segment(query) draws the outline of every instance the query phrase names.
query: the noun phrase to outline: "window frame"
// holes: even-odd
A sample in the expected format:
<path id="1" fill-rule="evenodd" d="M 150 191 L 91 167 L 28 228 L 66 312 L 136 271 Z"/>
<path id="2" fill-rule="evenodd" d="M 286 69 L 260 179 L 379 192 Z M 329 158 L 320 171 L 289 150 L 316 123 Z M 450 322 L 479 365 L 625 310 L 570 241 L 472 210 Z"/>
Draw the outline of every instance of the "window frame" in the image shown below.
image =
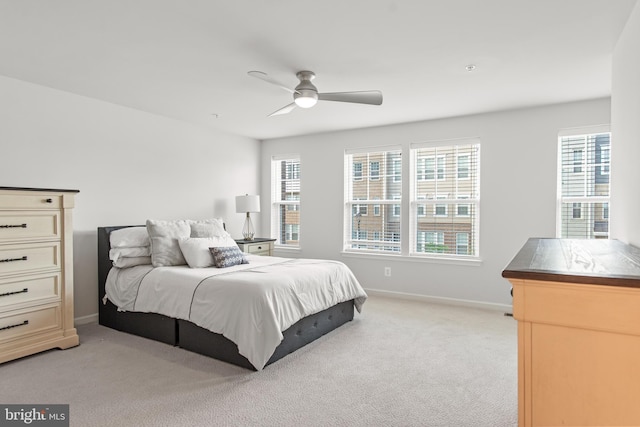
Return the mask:
<path id="1" fill-rule="evenodd" d="M 343 225 L 344 229 L 343 252 L 348 253 L 387 254 L 397 255 L 401 249 L 401 233 L 395 235 L 393 229 L 389 224 L 396 223 L 401 224 L 401 220 L 388 222 L 395 212 L 394 205 L 401 206 L 402 201 L 401 196 L 403 156 L 402 147 L 398 146 L 385 146 L 351 150 L 345 150 L 344 157 L 345 169 L 344 173 L 345 181 L 344 200 L 345 204 Z M 369 157 L 381 156 L 379 174 L 379 179 L 371 180 L 367 178 L 366 183 L 353 178 L 353 165 L 360 163 L 353 158 L 366 156 L 361 162 L 369 164 L 377 162 Z M 358 230 L 355 229 L 355 216 L 352 208 L 357 205 L 372 206 L 361 214 L 357 221 Z M 380 222 L 381 228 L 360 229 L 361 220 L 365 227 L 372 221 L 374 225 Z M 393 187 L 399 187 L 399 200 L 393 197 Z M 359 195 L 365 194 L 365 198 L 355 198 L 355 192 Z M 359 189 L 353 189 L 354 182 L 358 185 Z"/>
<path id="2" fill-rule="evenodd" d="M 480 254 L 480 156 L 481 140 L 476 137 L 433 141 L 384 146 L 345 149 L 344 176 L 345 196 L 343 255 L 365 257 L 391 256 L 417 261 L 480 265 L 482 261 Z M 424 215 L 432 217 L 435 204 L 442 204 L 445 215 L 438 218 L 447 222 L 462 221 L 468 225 L 460 231 L 469 231 L 468 255 L 458 255 L 459 250 L 454 247 L 456 228 L 450 225 L 443 238 L 447 243 L 445 250 L 451 253 L 419 253 L 415 250 L 419 204 L 425 205 Z M 398 152 L 394 161 L 391 156 L 381 163 L 381 181 L 395 183 L 398 194 L 388 190 L 382 198 L 373 200 L 371 193 L 360 192 L 359 196 L 367 193 L 372 200 L 349 200 L 350 186 L 354 183 L 352 169 L 356 155 L 379 153 L 386 150 Z M 373 239 L 360 244 L 351 238 L 357 224 L 351 214 L 350 205 L 359 202 L 374 206 L 369 219 L 376 217 L 376 206 L 380 206 L 381 220 L 385 221 L 382 227 L 369 228 L 368 238 Z M 432 157 L 433 170 L 428 172 L 429 160 L 419 160 L 414 156 L 417 148 L 425 146 L 466 146 L 455 150 L 456 155 L 452 159 L 447 152 Z M 415 185 L 428 179 L 435 185 L 455 185 L 456 189 L 446 190 L 446 199 L 435 199 L 437 193 L 415 194 Z M 469 172 L 462 171 L 460 180 L 465 182 L 457 192 L 458 170 L 458 157 L 466 159 L 465 150 L 469 152 Z M 466 215 L 458 215 L 458 206 L 467 206 Z M 368 164 L 370 158 L 362 155 L 358 160 Z M 377 240 L 377 229 L 386 240 Z M 467 190 L 473 187 L 473 195 Z M 466 160 L 460 160 L 466 166 Z M 441 232 L 436 229 L 432 232 Z"/>
<path id="3" fill-rule="evenodd" d="M 610 218 L 604 213 L 610 206 L 611 189 L 610 184 L 610 162 L 613 140 L 609 124 L 581 128 L 563 129 L 558 132 L 557 143 L 557 166 L 556 238 L 583 238 L 587 239 L 610 238 Z M 605 134 L 608 139 L 605 143 L 600 140 Z M 606 223 L 606 231 L 601 230 Z"/>
<path id="4" fill-rule="evenodd" d="M 283 154 L 271 156 L 271 186 L 270 209 L 271 218 L 270 231 L 270 235 L 276 238 L 274 246 L 280 248 L 284 248 L 294 250 L 299 250 L 301 243 L 300 239 L 301 235 L 301 163 L 299 154 Z M 287 243 L 291 241 L 287 236 L 295 234 L 288 231 L 296 224 L 298 231 L 298 240 L 294 243 Z M 280 217 L 283 215 L 297 215 L 297 223 L 288 223 Z M 297 197 L 291 198 L 291 193 L 283 190 L 283 186 L 287 187 L 289 184 L 292 189 L 292 193 L 297 187 Z M 290 166 L 290 164 L 285 163 L 283 172 L 283 167 L 282 162 L 290 162 L 297 163 L 297 167 Z"/>
<path id="5" fill-rule="evenodd" d="M 476 137 L 415 143 L 410 145 L 411 166 L 410 180 L 409 241 L 408 256 L 443 260 L 480 261 L 480 189 L 481 167 L 481 139 Z M 436 224 L 440 221 L 444 221 L 446 234 L 445 240 L 450 249 L 449 253 L 431 252 L 424 253 L 420 250 L 418 233 L 429 229 L 428 221 L 419 227 L 419 220 L 425 220 L 419 214 L 418 206 L 426 202 Z M 421 158 L 430 157 L 442 159 L 436 162 L 436 169 L 433 184 L 427 184 L 416 175 Z M 452 224 L 460 221 L 468 225 L 469 243 L 467 254 L 458 254 L 457 248 L 453 247 L 456 243 L 456 228 Z M 417 191 L 419 186 L 424 189 L 424 185 L 436 186 L 434 191 L 425 201 Z M 459 158 L 469 158 L 467 172 L 459 179 Z M 458 215 L 458 206 L 467 206 L 467 215 Z M 448 159 L 451 170 L 447 176 L 447 151 L 453 158 Z M 433 155 L 425 154 L 423 149 L 434 149 Z M 437 192 L 437 186 L 443 186 L 445 192 Z M 441 156 L 440 149 L 446 154 Z"/>

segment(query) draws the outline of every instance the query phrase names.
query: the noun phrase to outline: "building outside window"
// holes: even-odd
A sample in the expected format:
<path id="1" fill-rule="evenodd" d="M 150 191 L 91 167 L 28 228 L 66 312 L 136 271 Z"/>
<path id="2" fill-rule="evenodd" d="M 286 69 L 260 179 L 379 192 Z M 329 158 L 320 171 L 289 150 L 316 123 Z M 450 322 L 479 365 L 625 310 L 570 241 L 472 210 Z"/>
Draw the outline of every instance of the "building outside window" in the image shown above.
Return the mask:
<path id="1" fill-rule="evenodd" d="M 286 156 L 273 156 L 271 164 L 272 171 L 271 218 L 271 236 L 276 237 L 276 245 L 295 247 L 299 247 L 300 227 L 300 161 L 298 155 L 288 155 Z"/>
<path id="2" fill-rule="evenodd" d="M 563 131 L 558 139 L 558 190 L 557 237 L 566 238 L 609 238 L 610 167 L 611 135 L 607 127 L 598 127 L 579 130 Z"/>

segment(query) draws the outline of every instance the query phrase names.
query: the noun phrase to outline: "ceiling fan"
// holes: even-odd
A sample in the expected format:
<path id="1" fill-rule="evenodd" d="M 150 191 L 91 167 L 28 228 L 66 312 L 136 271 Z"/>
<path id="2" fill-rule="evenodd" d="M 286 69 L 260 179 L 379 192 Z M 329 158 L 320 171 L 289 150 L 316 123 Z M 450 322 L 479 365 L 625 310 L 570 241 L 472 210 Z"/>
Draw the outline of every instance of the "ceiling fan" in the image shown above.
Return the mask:
<path id="1" fill-rule="evenodd" d="M 266 73 L 259 71 L 249 71 L 248 75 L 262 80 L 279 87 L 293 94 L 294 102 L 270 114 L 269 117 L 288 113 L 298 106 L 302 108 L 309 108 L 314 106 L 318 100 L 378 105 L 382 105 L 382 93 L 376 90 L 372 91 L 341 92 L 327 93 L 318 93 L 316 86 L 310 82 L 315 78 L 315 74 L 311 71 L 299 71 L 296 75 L 300 82 L 294 89 L 290 88 L 270 77 Z"/>

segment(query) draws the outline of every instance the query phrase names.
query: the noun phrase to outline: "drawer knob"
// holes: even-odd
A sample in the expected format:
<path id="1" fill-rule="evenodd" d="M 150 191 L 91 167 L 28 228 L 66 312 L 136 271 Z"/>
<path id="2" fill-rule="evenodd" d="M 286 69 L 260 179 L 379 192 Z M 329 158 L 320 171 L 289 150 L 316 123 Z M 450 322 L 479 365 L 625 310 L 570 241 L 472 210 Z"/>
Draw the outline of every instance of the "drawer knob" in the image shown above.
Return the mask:
<path id="1" fill-rule="evenodd" d="M 0 331 L 3 330 L 9 329 L 21 326 L 28 325 L 30 321 L 26 320 L 21 323 L 7 326 L 0 328 Z"/>
<path id="2" fill-rule="evenodd" d="M 258 246 L 258 249 L 262 249 L 262 246 Z"/>
<path id="3" fill-rule="evenodd" d="M 46 200 L 45 198 L 45 203 L 53 203 L 53 200 L 51 198 L 47 198 Z"/>
<path id="4" fill-rule="evenodd" d="M 28 293 L 28 288 L 25 288 L 19 291 L 14 291 L 0 294 L 0 297 L 8 296 L 23 293 Z"/>
<path id="5" fill-rule="evenodd" d="M 25 223 L 21 224 L 10 224 L 0 225 L 0 228 L 27 228 L 27 224 Z"/>
<path id="6" fill-rule="evenodd" d="M 28 259 L 27 256 L 24 256 L 20 258 L 12 258 L 4 259 L 0 259 L 0 263 L 5 262 L 25 261 L 29 260 Z"/>

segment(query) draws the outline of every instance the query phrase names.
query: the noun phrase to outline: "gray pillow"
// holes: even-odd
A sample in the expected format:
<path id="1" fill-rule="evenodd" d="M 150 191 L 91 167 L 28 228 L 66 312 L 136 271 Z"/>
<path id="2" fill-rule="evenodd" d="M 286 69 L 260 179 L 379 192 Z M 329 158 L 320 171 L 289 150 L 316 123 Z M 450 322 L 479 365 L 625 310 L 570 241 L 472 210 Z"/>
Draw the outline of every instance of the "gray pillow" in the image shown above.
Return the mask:
<path id="1" fill-rule="evenodd" d="M 190 221 L 186 220 L 165 221 L 159 220 L 146 220 L 146 227 L 150 238 L 151 248 L 151 260 L 154 267 L 181 265 L 187 264 L 179 246 L 179 238 L 189 238 L 191 230 Z"/>
<path id="2" fill-rule="evenodd" d="M 228 247 L 213 247 L 209 248 L 211 253 L 213 256 L 214 266 L 218 268 L 223 268 L 241 264 L 249 264 L 243 253 L 237 246 L 230 246 Z"/>
<path id="3" fill-rule="evenodd" d="M 190 237 L 195 238 L 208 238 L 223 237 L 229 235 L 224 228 L 222 220 L 213 218 L 215 219 L 211 219 L 199 221 L 192 221 L 190 225 L 191 229 Z"/>

